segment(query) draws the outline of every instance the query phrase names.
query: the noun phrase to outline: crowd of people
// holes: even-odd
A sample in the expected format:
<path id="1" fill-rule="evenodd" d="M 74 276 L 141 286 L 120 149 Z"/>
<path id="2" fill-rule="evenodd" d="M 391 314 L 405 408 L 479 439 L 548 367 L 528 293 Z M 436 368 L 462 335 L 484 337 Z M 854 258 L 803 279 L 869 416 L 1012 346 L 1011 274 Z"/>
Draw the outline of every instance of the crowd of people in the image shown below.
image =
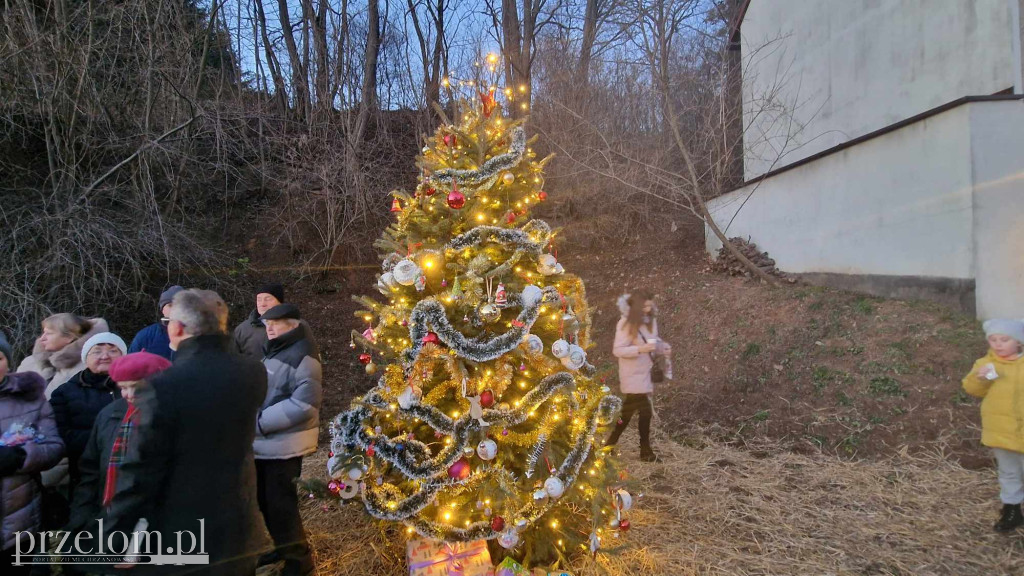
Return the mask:
<path id="1" fill-rule="evenodd" d="M 202 519 L 210 565 L 196 569 L 166 566 L 164 572 L 251 576 L 260 564 L 283 562 L 282 575 L 307 575 L 314 572 L 312 552 L 302 524 L 296 487 L 303 457 L 317 450 L 322 396 L 322 374 L 317 345 L 297 306 L 286 301 L 282 284 L 268 284 L 255 289 L 255 309 L 229 335 L 227 305 L 215 292 L 172 286 L 157 301 L 161 320 L 139 331 L 128 346 L 103 320 L 63 312 L 44 319 L 32 353 L 12 371 L 14 356 L 7 338 L 0 332 L 0 563 L 4 574 L 45 574 L 43 566 L 12 566 L 20 534 L 41 530 L 64 530 L 76 534 L 89 533 L 101 518 L 109 531 L 195 531 Z M 1009 532 L 1024 524 L 1024 402 L 1017 401 L 1024 393 L 1024 321 L 998 319 L 984 323 L 989 351 L 962 381 L 966 392 L 982 398 L 982 443 L 993 449 L 998 467 L 1003 509 L 994 529 Z M 615 445 L 635 414 L 639 415 L 640 459 L 658 461 L 650 440 L 654 385 L 672 379 L 671 347 L 658 336 L 657 308 L 649 291 L 623 295 L 612 353 L 618 358 L 623 411 L 606 444 Z M 63 574 L 85 573 L 66 564 Z M 142 568 L 125 564 L 107 570 Z"/>
<path id="2" fill-rule="evenodd" d="M 209 565 L 153 567 L 127 564 L 82 568 L 63 563 L 63 574 L 142 572 L 252 576 L 258 565 L 283 562 L 282 575 L 308 575 L 314 572 L 312 551 L 302 525 L 295 483 L 304 456 L 317 450 L 322 396 L 320 352 L 296 305 L 286 302 L 283 285 L 274 283 L 255 290 L 255 310 L 229 334 L 227 305 L 216 292 L 172 286 L 158 300 L 159 321 L 137 332 L 129 345 L 101 318 L 85 318 L 67 312 L 45 318 L 32 353 L 16 366 L 10 341 L 0 332 L 0 565 L 5 575 L 49 573 L 49 564 L 15 563 L 17 552 L 42 552 L 21 540 L 38 531 L 68 531 L 73 535 L 96 536 L 98 530 L 128 534 L 143 530 L 168 535 L 181 531 L 204 535 Z"/>

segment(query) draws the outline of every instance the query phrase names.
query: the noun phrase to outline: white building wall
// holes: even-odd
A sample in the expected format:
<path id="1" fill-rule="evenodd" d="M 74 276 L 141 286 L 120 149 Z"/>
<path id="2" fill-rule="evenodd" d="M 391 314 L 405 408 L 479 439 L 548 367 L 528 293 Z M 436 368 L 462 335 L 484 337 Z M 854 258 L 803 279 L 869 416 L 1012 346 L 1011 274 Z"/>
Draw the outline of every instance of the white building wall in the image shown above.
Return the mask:
<path id="1" fill-rule="evenodd" d="M 748 180 L 766 172 L 964 96 L 991 94 L 1016 87 L 1020 73 L 1020 62 L 1014 51 L 1014 39 L 1019 36 L 1020 22 L 1011 6 L 1021 0 L 751 0 L 740 29 L 744 62 L 745 176 Z"/>
<path id="2" fill-rule="evenodd" d="M 971 140 L 974 187 L 974 202 L 973 217 L 975 233 L 974 239 L 977 310 L 979 317 L 986 318 L 1007 316 L 1024 319 L 1024 102 L 1001 102 L 984 105 L 971 105 Z"/>
<path id="3" fill-rule="evenodd" d="M 708 206 L 717 224 L 731 237 L 749 237 L 774 258 L 781 270 L 788 272 L 975 281 L 977 315 L 983 318 L 1002 316 L 1024 317 L 1024 101 L 999 101 L 966 104 L 781 173 L 713 200 Z M 707 250 L 714 255 L 721 246 L 716 237 L 707 232 Z"/>
<path id="4" fill-rule="evenodd" d="M 792 273 L 817 272 L 852 274 L 910 275 L 967 279 L 973 277 L 972 244 L 970 144 L 967 107 L 960 107 L 739 189 L 714 200 L 710 207 L 716 222 L 723 227 L 728 237 L 750 236 L 776 259 L 779 268 Z M 708 250 L 715 252 L 721 245 L 713 235 L 708 235 Z"/>

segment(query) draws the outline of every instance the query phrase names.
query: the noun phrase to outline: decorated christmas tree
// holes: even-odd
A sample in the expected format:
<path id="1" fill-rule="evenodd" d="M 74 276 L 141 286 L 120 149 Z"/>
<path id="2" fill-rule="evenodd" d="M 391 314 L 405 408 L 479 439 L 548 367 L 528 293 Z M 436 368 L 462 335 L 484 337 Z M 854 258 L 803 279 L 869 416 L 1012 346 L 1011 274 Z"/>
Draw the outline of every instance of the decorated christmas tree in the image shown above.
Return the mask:
<path id="1" fill-rule="evenodd" d="M 367 323 L 352 335 L 368 374 L 380 373 L 377 385 L 331 422 L 330 491 L 344 499 L 360 497 L 368 513 L 378 519 L 405 523 L 410 533 L 447 543 L 492 540 L 525 563 L 547 563 L 584 551 L 595 552 L 615 531 L 629 529 L 620 512 L 628 507 L 629 494 L 619 488 L 620 477 L 598 437 L 616 420 L 621 401 L 596 379 L 585 350 L 591 344 L 589 311 L 582 280 L 564 271 L 552 252 L 554 233 L 545 222 L 530 218 L 530 209 L 545 200 L 543 169 L 549 158 L 537 161 L 522 124 L 503 117 L 490 91 L 472 106 L 464 103 L 459 124 L 444 124 L 421 151 L 419 183 L 413 195 L 395 190 L 391 210 L 397 219 L 376 243 L 384 259 L 377 287 L 383 298 L 357 298 L 366 308 L 357 314 Z"/>

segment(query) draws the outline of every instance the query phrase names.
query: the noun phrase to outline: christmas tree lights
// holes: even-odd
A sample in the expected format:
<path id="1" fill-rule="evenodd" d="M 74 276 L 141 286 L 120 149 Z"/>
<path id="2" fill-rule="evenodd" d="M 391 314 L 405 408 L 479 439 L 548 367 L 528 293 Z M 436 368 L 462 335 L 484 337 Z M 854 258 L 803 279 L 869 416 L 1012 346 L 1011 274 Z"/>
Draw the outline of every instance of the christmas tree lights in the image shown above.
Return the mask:
<path id="1" fill-rule="evenodd" d="M 608 453 L 596 440 L 601 429 L 615 423 L 622 402 L 595 378 L 585 351 L 590 345 L 590 320 L 583 282 L 564 270 L 550 250 L 556 234 L 546 223 L 530 218 L 530 208 L 545 199 L 543 170 L 550 157 L 537 160 L 521 123 L 502 117 L 491 89 L 475 107 L 466 106 L 460 124 L 441 126 L 417 159 L 422 174 L 415 193 L 393 192 L 392 210 L 396 220 L 375 244 L 384 256 L 377 286 L 384 299 L 356 298 L 366 308 L 356 313 L 367 324 L 352 333 L 352 344 L 368 356 L 367 373 L 383 367 L 376 386 L 331 422 L 330 492 L 345 499 L 359 497 L 368 513 L 378 519 L 405 523 L 411 533 L 448 542 L 492 540 L 526 563 L 550 563 L 582 550 L 595 551 L 609 531 L 608 517 L 617 513 L 615 496 L 622 479 Z"/>

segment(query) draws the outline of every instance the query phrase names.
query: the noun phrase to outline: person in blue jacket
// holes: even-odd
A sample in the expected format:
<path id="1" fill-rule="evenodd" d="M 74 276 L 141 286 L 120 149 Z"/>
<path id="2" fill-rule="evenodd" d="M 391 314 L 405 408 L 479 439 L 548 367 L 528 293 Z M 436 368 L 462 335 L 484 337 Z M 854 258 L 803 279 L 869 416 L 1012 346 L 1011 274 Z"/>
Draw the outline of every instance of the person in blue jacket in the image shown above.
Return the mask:
<path id="1" fill-rule="evenodd" d="M 130 353 L 145 351 L 161 356 L 169 360 L 173 360 L 174 353 L 171 349 L 166 324 L 169 318 L 171 306 L 174 296 L 183 290 L 182 286 L 175 285 L 168 288 L 159 296 L 158 309 L 161 315 L 160 321 L 146 327 L 137 333 L 132 341 L 128 351 Z"/>

